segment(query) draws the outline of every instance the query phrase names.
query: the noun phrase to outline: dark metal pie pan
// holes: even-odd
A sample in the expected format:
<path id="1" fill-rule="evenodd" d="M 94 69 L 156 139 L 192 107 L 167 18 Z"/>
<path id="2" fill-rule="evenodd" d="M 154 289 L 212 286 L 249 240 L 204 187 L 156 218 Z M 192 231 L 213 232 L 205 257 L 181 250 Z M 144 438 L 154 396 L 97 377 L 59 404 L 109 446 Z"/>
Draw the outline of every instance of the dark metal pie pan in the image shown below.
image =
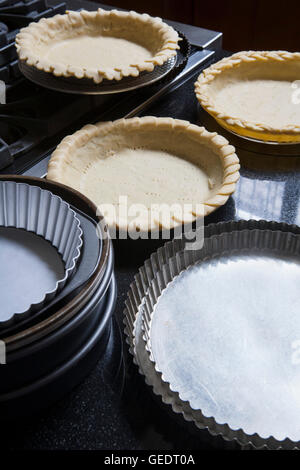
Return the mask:
<path id="1" fill-rule="evenodd" d="M 94 326 L 83 343 L 76 346 L 76 351 L 58 366 L 36 380 L 29 383 L 24 386 L 9 393 L 0 394 L 0 420 L 8 420 L 17 419 L 31 415 L 50 405 L 61 398 L 75 386 L 83 380 L 86 375 L 90 372 L 97 362 L 105 353 L 110 338 L 112 327 L 112 313 L 115 307 L 116 293 L 116 285 L 113 277 L 110 286 L 105 298 L 104 306 L 97 305 L 91 313 L 95 316 Z"/>
<path id="2" fill-rule="evenodd" d="M 107 300 L 115 296 L 115 286 L 113 280 L 113 252 L 111 243 L 105 234 L 106 229 L 102 216 L 97 216 L 97 206 L 77 192 L 62 185 L 44 179 L 9 175 L 1 176 L 0 180 L 23 182 L 46 189 L 59 196 L 70 205 L 86 224 L 90 223 L 88 233 L 84 224 L 81 225 L 83 230 L 83 247 L 92 249 L 88 251 L 89 263 L 82 265 L 85 255 L 83 250 L 77 270 L 71 280 L 52 303 L 35 313 L 31 320 L 18 323 L 18 328 L 8 329 L 2 338 L 6 345 L 6 364 L 0 366 L 0 409 L 14 408 L 13 402 L 26 392 L 26 401 L 33 403 L 30 390 L 39 390 L 39 382 L 44 383 L 45 379 L 52 391 L 46 401 L 42 395 L 38 405 L 42 408 L 49 400 L 66 391 L 82 377 L 84 371 L 75 368 L 78 351 L 84 351 L 89 342 L 94 341 L 93 351 L 99 350 L 98 341 L 105 348 L 107 332 L 110 327 L 110 321 L 115 303 Z M 96 356 L 82 353 L 84 369 L 89 370 L 89 361 Z M 69 377 L 69 369 L 71 375 L 70 382 L 64 379 L 64 370 Z M 102 237 L 97 237 L 96 226 L 102 231 Z M 65 289 L 69 289 L 66 296 L 64 294 Z M 62 390 L 57 389 L 59 383 Z"/>
<path id="3" fill-rule="evenodd" d="M 97 267 L 84 286 L 72 299 L 48 317 L 37 323 L 11 336 L 0 336 L 6 342 L 7 353 L 34 342 L 47 335 L 58 328 L 77 314 L 80 310 L 94 294 L 105 275 L 107 268 L 112 269 L 111 259 L 112 253 L 111 241 L 104 234 L 101 243 L 101 253 Z M 39 178 L 18 176 L 14 175 L 2 175 L 0 180 L 23 182 L 44 188 L 58 195 L 64 200 L 70 204 L 73 208 L 77 209 L 93 219 L 98 224 L 102 224 L 103 218 L 101 215 L 97 215 L 97 208 L 91 201 L 83 196 L 78 192 L 63 185 Z M 101 229 L 104 233 L 107 229 L 104 224 Z"/>

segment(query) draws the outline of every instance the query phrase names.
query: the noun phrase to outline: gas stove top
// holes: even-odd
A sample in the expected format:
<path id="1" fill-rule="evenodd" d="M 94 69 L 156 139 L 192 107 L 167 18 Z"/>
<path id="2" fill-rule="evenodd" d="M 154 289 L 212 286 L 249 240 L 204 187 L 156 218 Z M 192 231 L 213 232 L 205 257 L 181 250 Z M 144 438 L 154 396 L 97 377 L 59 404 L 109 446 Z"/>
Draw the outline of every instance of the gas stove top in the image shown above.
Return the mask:
<path id="1" fill-rule="evenodd" d="M 43 17 L 49 17 L 59 13 L 63 13 L 66 7 L 64 1 L 53 6 L 49 6 L 45 0 L 0 0 L 0 79 L 7 84 L 11 84 L 21 76 L 18 66 L 17 56 L 14 44 L 15 37 L 20 28 L 27 26 L 31 21 L 37 21 Z"/>
<path id="2" fill-rule="evenodd" d="M 98 8 L 99 4 L 71 0 L 65 3 L 59 3 L 55 1 L 37 0 L 19 2 L 12 0 L 0 2 L 0 19 L 3 23 L 0 27 L 0 53 L 0 78 L 6 96 L 1 99 L 7 103 L 0 106 L 0 170 L 5 173 L 25 173 L 36 176 L 42 176 L 46 170 L 47 158 L 52 149 L 56 146 L 64 135 L 72 132 L 88 122 L 95 122 L 101 120 L 108 120 L 137 115 L 164 94 L 187 78 L 192 71 L 201 64 L 211 60 L 221 45 L 221 34 L 192 27 L 188 30 L 186 26 L 172 23 L 178 30 L 185 29 L 184 33 L 195 43 L 192 48 L 192 54 L 184 71 L 171 81 L 160 86 L 156 85 L 137 91 L 111 95 L 89 96 L 60 93 L 42 88 L 22 77 L 18 68 L 14 43 L 14 39 L 19 28 L 43 16 L 50 16 L 57 13 L 62 13 L 66 8 L 77 10 L 83 7 L 90 10 Z M 35 166 L 36 162 L 43 160 L 43 164 Z M 202 33 L 196 37 L 194 29 Z"/>
<path id="3" fill-rule="evenodd" d="M 0 169 L 12 163 L 14 159 L 25 151 L 32 147 L 34 139 L 28 140 L 28 134 L 48 133 L 46 127 L 41 122 L 42 128 L 32 119 L 39 116 L 32 111 L 38 108 L 41 109 L 44 105 L 48 107 L 50 100 L 42 95 L 36 97 L 36 92 L 30 84 L 25 82 L 20 73 L 14 41 L 19 29 L 28 25 L 31 21 L 36 21 L 43 17 L 49 17 L 59 13 L 63 13 L 66 7 L 65 3 L 59 3 L 53 6 L 49 6 L 45 0 L 26 0 L 22 1 L 14 0 L 2 0 L 0 3 L 0 65 L 1 95 L 0 140 Z"/>

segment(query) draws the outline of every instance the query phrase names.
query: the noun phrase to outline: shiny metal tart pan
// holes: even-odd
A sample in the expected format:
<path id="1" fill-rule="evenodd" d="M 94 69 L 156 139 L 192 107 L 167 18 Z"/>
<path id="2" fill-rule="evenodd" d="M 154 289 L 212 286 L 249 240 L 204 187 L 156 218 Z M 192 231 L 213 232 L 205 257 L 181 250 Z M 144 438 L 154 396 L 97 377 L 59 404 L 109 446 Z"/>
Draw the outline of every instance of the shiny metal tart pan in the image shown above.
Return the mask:
<path id="1" fill-rule="evenodd" d="M 82 245 L 82 231 L 79 220 L 69 204 L 47 190 L 43 190 L 37 186 L 9 181 L 0 181 L 0 238 L 1 242 L 0 261 L 1 295 L 0 328 L 28 316 L 55 297 L 63 288 L 74 273 Z"/>
<path id="2" fill-rule="evenodd" d="M 250 444 L 258 448 L 299 448 L 298 417 L 300 409 L 297 405 L 299 368 L 297 344 L 298 320 L 296 287 L 299 273 L 300 227 L 280 223 L 260 221 L 238 221 L 211 225 L 205 228 L 205 246 L 199 251 L 185 250 L 184 241 L 175 241 L 168 243 L 154 254 L 139 271 L 128 295 L 125 312 L 125 329 L 131 353 L 146 381 L 161 398 L 164 403 L 171 405 L 174 412 L 181 413 L 186 420 L 194 422 L 200 429 L 208 429 L 212 435 L 220 434 L 227 440 L 236 440 L 242 445 Z"/>
<path id="3" fill-rule="evenodd" d="M 10 400 L 12 396 L 19 395 L 21 390 L 47 376 L 71 359 L 79 348 L 85 344 L 96 328 L 102 331 L 104 339 L 113 311 L 113 307 L 109 310 L 109 314 L 105 314 L 107 298 L 113 275 L 113 252 L 110 240 L 105 234 L 106 228 L 102 216 L 97 215 L 97 208 L 87 199 L 77 192 L 66 187 L 43 179 L 18 176 L 5 175 L 0 177 L 0 181 L 15 181 L 35 185 L 52 192 L 68 203 L 82 221 L 81 225 L 83 230 L 83 250 L 75 274 L 59 295 L 40 311 L 35 312 L 31 319 L 25 319 L 13 328 L 9 327 L 0 334 L 0 339 L 6 344 L 6 364 L 0 366 L 0 394 L 5 408 L 5 397 Z M 101 341 L 100 332 L 97 340 Z"/>

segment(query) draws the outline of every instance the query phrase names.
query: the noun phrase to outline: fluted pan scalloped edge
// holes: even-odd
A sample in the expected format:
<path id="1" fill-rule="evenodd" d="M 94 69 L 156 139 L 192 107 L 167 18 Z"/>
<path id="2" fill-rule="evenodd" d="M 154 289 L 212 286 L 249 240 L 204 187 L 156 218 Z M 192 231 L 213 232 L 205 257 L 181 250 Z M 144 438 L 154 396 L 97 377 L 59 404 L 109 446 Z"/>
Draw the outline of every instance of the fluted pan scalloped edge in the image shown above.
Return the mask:
<path id="1" fill-rule="evenodd" d="M 226 440 L 234 440 L 243 446 L 250 445 L 255 448 L 282 449 L 291 449 L 300 448 L 300 444 L 289 439 L 279 441 L 272 436 L 264 438 L 256 434 L 250 435 L 245 433 L 242 429 L 234 430 L 230 428 L 228 424 L 219 424 L 211 417 L 204 416 L 200 410 L 193 410 L 187 401 L 181 400 L 179 394 L 171 389 L 169 384 L 162 379 L 162 374 L 156 369 L 149 345 L 149 335 L 144 330 L 148 331 L 151 323 L 151 313 L 159 297 L 168 284 L 181 272 L 193 264 L 206 258 L 218 249 L 222 252 L 229 248 L 226 244 L 226 235 L 236 231 L 235 237 L 239 244 L 239 232 L 249 231 L 248 241 L 265 244 L 271 240 L 270 250 L 276 250 L 277 240 L 282 238 L 282 232 L 286 232 L 286 246 L 292 251 L 299 248 L 299 243 L 291 244 L 291 239 L 296 239 L 292 235 L 300 235 L 300 227 L 283 223 L 251 220 L 247 221 L 241 221 L 223 222 L 205 227 L 205 242 L 203 250 L 193 251 L 184 251 L 185 240 L 174 240 L 166 244 L 150 257 L 140 269 L 133 282 L 128 293 L 124 315 L 125 333 L 130 352 L 133 356 L 134 363 L 138 366 L 140 374 L 145 376 L 145 380 L 156 395 L 160 396 L 163 402 L 171 406 L 174 412 L 182 414 L 185 420 L 194 422 L 199 429 L 207 429 L 211 435 L 220 435 Z M 264 231 L 264 237 L 258 236 L 258 231 Z"/>
<path id="2" fill-rule="evenodd" d="M 30 305 L 22 312 L 12 312 L 10 316 L 0 320 L 0 326 L 6 326 L 11 322 L 20 320 L 41 308 L 47 302 L 53 299 L 58 292 L 62 290 L 68 280 L 74 272 L 80 255 L 83 242 L 82 233 L 80 222 L 75 213 L 68 203 L 64 201 L 58 196 L 53 194 L 49 191 L 38 187 L 23 183 L 18 183 L 11 181 L 0 181 L 0 227 L 15 228 L 31 232 L 41 237 L 50 242 L 53 247 L 56 248 L 61 257 L 64 264 L 64 277 L 56 282 L 55 286 L 51 291 L 45 292 L 42 298 L 37 302 Z"/>

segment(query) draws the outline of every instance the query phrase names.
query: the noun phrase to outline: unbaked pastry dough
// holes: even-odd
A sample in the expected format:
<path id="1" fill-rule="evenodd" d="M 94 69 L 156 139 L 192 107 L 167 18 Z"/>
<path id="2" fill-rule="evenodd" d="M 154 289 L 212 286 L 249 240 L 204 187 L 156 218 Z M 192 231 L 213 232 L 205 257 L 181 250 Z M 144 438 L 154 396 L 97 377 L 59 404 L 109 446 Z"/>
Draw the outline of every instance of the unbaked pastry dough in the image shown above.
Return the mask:
<path id="1" fill-rule="evenodd" d="M 40 50 L 44 57 L 53 63 L 58 62 L 67 66 L 72 62 L 73 66 L 88 68 L 92 68 L 96 64 L 102 67 L 113 69 L 117 67 L 121 68 L 128 67 L 133 63 L 141 62 L 152 57 L 151 51 L 140 45 L 122 38 L 106 37 L 81 37 L 63 40 L 50 46 L 45 44 Z"/>
<path id="2" fill-rule="evenodd" d="M 96 83 L 100 83 L 103 79 L 114 80 L 119 80 L 127 76 L 138 76 L 141 71 L 152 71 L 156 65 L 161 65 L 177 53 L 179 38 L 177 32 L 158 18 L 153 18 L 146 14 L 140 14 L 133 12 L 123 12 L 116 10 L 106 11 L 102 9 L 91 12 L 85 11 L 75 12 L 71 11 L 63 15 L 57 15 L 51 18 L 43 19 L 22 29 L 16 38 L 16 45 L 19 59 L 28 65 L 57 76 L 84 78 L 92 79 Z"/>
<path id="3" fill-rule="evenodd" d="M 129 220 L 113 220 L 107 210 L 107 204 L 112 204 L 119 209 L 120 196 L 126 196 L 128 209 L 133 204 L 141 204 L 147 208 L 147 213 L 135 220 L 135 226 L 144 231 L 162 226 L 168 228 L 194 220 L 197 216 L 206 215 L 227 201 L 230 194 L 234 191 L 239 175 L 239 162 L 234 149 L 224 138 L 188 122 L 167 118 L 144 117 L 142 118 L 123 119 L 113 122 L 86 126 L 71 136 L 66 137 L 54 152 L 49 163 L 47 178 L 66 184 L 78 190 L 93 201 L 104 214 L 110 226 L 116 225 L 124 230 L 128 228 Z M 148 213 L 156 209 L 152 206 L 161 204 L 178 205 L 191 204 L 191 209 L 188 214 L 181 211 L 175 211 L 172 220 L 163 221 Z"/>
<path id="4" fill-rule="evenodd" d="M 300 106 L 293 98 L 298 85 L 296 81 L 300 79 L 300 53 L 291 53 L 282 51 L 268 52 L 247 51 L 235 54 L 218 62 L 207 69 L 200 75 L 195 85 L 196 94 L 200 103 L 223 127 L 242 135 L 263 140 L 282 142 L 283 141 L 300 141 Z"/>

